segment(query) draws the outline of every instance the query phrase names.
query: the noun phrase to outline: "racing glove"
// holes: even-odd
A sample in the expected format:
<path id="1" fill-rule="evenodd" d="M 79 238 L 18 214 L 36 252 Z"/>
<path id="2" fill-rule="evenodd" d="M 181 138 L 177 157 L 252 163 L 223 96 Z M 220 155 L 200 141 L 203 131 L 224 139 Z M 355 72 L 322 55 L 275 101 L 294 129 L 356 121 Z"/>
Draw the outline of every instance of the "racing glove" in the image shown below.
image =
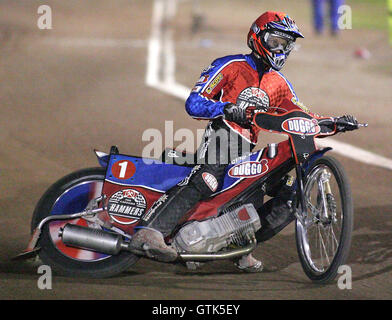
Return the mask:
<path id="1" fill-rule="evenodd" d="M 224 108 L 223 112 L 226 120 L 234 122 L 238 124 L 243 125 L 247 123 L 248 119 L 247 120 L 246 108 L 242 108 L 232 103 L 228 103 Z"/>
<path id="2" fill-rule="evenodd" d="M 336 131 L 339 132 L 351 131 L 353 130 L 358 129 L 358 122 L 356 118 L 354 116 L 350 115 L 344 115 L 344 116 L 336 118 Z"/>

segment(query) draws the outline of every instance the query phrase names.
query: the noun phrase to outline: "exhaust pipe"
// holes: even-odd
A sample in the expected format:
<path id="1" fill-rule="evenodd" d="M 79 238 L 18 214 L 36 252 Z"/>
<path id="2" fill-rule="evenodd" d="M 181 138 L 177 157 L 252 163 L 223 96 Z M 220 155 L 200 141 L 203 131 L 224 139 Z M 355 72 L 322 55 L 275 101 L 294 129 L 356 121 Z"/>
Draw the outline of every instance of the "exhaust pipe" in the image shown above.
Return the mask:
<path id="1" fill-rule="evenodd" d="M 139 255 L 144 255 L 144 252 L 130 246 L 129 242 L 124 241 L 121 235 L 99 229 L 95 229 L 71 224 L 66 224 L 59 232 L 59 237 L 61 237 L 64 245 L 91 250 L 110 255 L 117 255 L 122 249 Z M 258 242 L 254 239 L 250 239 L 249 245 L 244 247 L 219 253 L 179 253 L 179 259 L 183 261 L 190 261 L 201 262 L 225 259 L 230 259 L 248 254 L 256 248 Z"/>
<path id="2" fill-rule="evenodd" d="M 109 232 L 99 229 L 95 229 L 76 225 L 72 224 L 66 224 L 59 232 L 59 236 L 61 237 L 64 244 L 69 246 L 81 248 L 111 255 L 116 255 L 122 250 L 128 250 L 128 243 L 124 242 L 124 241 L 121 235 Z"/>
<path id="3" fill-rule="evenodd" d="M 219 253 L 182 253 L 178 256 L 185 262 L 189 261 L 198 262 L 203 262 L 219 260 L 231 259 L 247 255 L 257 248 L 257 240 L 252 240 L 247 246 Z"/>

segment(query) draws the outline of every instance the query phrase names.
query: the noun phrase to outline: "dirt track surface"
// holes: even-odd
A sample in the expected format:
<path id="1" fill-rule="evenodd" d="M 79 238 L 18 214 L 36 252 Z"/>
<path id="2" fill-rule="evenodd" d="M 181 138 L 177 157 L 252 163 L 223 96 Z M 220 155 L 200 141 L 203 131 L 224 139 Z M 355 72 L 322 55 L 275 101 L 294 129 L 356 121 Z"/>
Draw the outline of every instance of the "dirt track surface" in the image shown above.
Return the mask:
<path id="1" fill-rule="evenodd" d="M 39 261 L 11 262 L 10 258 L 24 249 L 29 238 L 31 214 L 40 196 L 57 179 L 77 169 L 97 166 L 93 148 L 108 151 L 111 145 L 117 145 L 122 153 L 141 154 L 145 142 L 140 138 L 146 128 L 164 129 L 164 120 L 173 120 L 175 128 L 201 129 L 207 124 L 190 119 L 184 109 L 184 102 L 145 85 L 147 41 L 149 36 L 152 7 L 151 1 L 94 1 L 75 1 L 45 1 L 53 10 L 53 30 L 40 30 L 36 26 L 38 1 L 2 1 L 0 5 L 0 228 L 0 299 L 11 299 L 392 299 L 392 171 L 369 165 L 337 155 L 350 177 L 355 206 L 355 225 L 351 252 L 348 264 L 353 268 L 352 290 L 339 290 L 336 283 L 325 286 L 312 284 L 303 273 L 296 252 L 293 225 L 257 249 L 255 256 L 264 260 L 266 271 L 259 274 L 238 273 L 230 262 L 212 262 L 197 271 L 189 271 L 181 266 L 167 265 L 143 259 L 127 272 L 112 279 L 94 280 L 76 279 L 54 276 L 52 290 L 40 290 L 37 286 Z M 295 7 L 288 1 L 270 1 L 269 8 L 287 11 L 296 18 L 307 36 L 298 51 L 292 53 L 284 73 L 295 87 L 297 95 L 317 113 L 327 115 L 355 114 L 359 120 L 369 123 L 369 128 L 351 134 L 339 135 L 336 139 L 392 159 L 391 105 L 392 99 L 391 48 L 387 46 L 387 32 L 348 30 L 337 39 L 326 37 L 318 38 L 312 34 L 308 1 L 296 1 Z M 202 30 L 196 36 L 190 33 L 190 2 L 182 2 L 177 15 L 183 17 L 176 22 L 177 81 L 191 88 L 201 70 L 217 57 L 235 53 L 248 52 L 244 40 L 249 26 L 258 13 L 268 9 L 255 1 L 201 1 L 202 7 L 208 13 Z M 373 58 L 367 60 L 353 59 L 353 53 L 365 37 Z M 117 39 L 120 45 L 103 44 L 96 39 Z M 229 12 L 236 14 L 229 21 L 225 18 Z M 263 138 L 260 147 L 267 141 Z"/>

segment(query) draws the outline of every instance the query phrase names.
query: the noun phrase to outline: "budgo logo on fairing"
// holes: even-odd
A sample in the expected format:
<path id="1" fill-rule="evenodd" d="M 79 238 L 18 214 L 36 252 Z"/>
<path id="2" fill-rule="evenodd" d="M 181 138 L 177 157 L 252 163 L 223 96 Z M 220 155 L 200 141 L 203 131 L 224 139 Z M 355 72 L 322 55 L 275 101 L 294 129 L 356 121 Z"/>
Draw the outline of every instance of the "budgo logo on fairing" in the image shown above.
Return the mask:
<path id="1" fill-rule="evenodd" d="M 299 117 L 295 118 L 290 118 L 286 120 L 282 123 L 282 128 L 287 132 L 295 134 L 304 135 L 314 135 L 320 132 L 320 128 L 318 125 L 317 120 L 313 119 L 313 120 L 308 119 Z"/>
<path id="2" fill-rule="evenodd" d="M 232 167 L 228 172 L 229 176 L 236 178 L 250 178 L 261 175 L 268 171 L 267 160 L 263 159 L 261 162 L 255 161 L 253 161 L 243 162 Z"/>

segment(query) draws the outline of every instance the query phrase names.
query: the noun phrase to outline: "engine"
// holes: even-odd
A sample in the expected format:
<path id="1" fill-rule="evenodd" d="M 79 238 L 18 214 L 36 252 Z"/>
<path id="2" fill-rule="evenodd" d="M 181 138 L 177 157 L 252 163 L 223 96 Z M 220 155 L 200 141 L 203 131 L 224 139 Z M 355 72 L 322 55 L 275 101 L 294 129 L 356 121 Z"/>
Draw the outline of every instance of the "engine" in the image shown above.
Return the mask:
<path id="1" fill-rule="evenodd" d="M 246 204 L 229 211 L 220 216 L 203 221 L 195 221 L 183 226 L 174 238 L 173 244 L 179 252 L 200 253 L 213 253 L 232 244 L 243 245 L 247 240 L 247 236 L 253 234 L 262 227 L 256 210 L 252 204 Z"/>

